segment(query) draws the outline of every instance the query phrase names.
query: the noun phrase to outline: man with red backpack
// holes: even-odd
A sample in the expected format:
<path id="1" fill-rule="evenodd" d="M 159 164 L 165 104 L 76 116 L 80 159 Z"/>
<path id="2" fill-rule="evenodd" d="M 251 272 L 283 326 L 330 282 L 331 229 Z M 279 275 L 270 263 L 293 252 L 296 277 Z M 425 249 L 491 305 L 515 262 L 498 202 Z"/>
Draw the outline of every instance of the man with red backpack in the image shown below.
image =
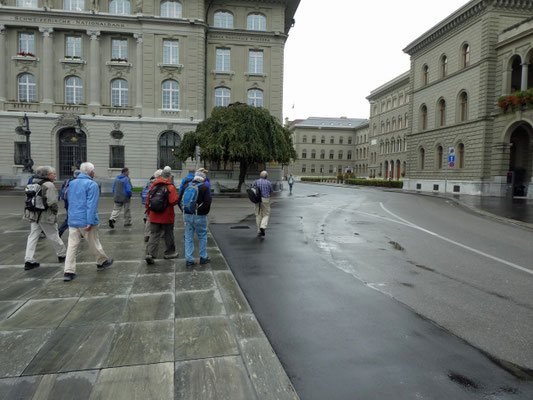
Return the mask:
<path id="1" fill-rule="evenodd" d="M 166 247 L 164 258 L 167 259 L 177 258 L 178 254 L 176 250 L 174 238 L 174 217 L 175 219 L 174 207 L 178 202 L 178 195 L 175 187 L 172 183 L 171 171 L 170 167 L 165 167 L 162 172 L 160 177 L 153 182 L 147 197 L 145 205 L 150 223 L 150 238 L 147 245 L 145 260 L 148 265 L 154 264 L 154 260 L 161 236 L 164 235 Z"/>

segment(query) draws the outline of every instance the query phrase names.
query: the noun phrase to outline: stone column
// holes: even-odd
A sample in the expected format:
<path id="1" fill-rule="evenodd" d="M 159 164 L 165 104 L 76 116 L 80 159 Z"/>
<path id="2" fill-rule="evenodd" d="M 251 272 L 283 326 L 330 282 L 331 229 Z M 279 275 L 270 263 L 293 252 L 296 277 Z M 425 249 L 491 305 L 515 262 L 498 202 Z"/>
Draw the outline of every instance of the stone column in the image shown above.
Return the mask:
<path id="1" fill-rule="evenodd" d="M 42 57 L 43 61 L 42 66 L 43 66 L 41 79 L 43 83 L 43 92 L 42 103 L 53 104 L 55 103 L 54 98 L 54 76 L 53 53 L 53 37 L 52 39 L 53 28 L 41 27 L 39 29 L 43 36 L 43 52 Z"/>
<path id="2" fill-rule="evenodd" d="M 528 86 L 528 70 L 529 64 L 525 63 L 523 64 L 522 65 L 521 87 L 521 90 L 527 90 Z"/>
<path id="3" fill-rule="evenodd" d="M 137 42 L 136 51 L 136 64 L 135 66 L 136 70 L 136 102 L 135 107 L 141 109 L 143 104 L 143 35 L 137 33 L 133 35 Z"/>
<path id="4" fill-rule="evenodd" d="M 101 106 L 100 95 L 100 55 L 99 38 L 101 31 L 87 30 L 87 33 L 90 37 L 90 46 L 89 63 L 88 67 L 89 71 L 89 106 Z"/>
<path id="5" fill-rule="evenodd" d="M 7 71 L 6 58 L 6 34 L 5 25 L 0 25 L 0 71 Z M 5 102 L 7 98 L 6 87 L 6 72 L 0 74 L 0 102 Z"/>

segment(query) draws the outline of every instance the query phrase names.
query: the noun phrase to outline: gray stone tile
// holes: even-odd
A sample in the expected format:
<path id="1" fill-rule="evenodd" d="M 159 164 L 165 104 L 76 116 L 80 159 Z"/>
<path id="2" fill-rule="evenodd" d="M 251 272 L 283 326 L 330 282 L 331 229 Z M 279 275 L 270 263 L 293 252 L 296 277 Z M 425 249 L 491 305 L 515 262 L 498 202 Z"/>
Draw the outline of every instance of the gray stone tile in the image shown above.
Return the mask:
<path id="1" fill-rule="evenodd" d="M 298 400 L 298 397 L 291 383 L 269 343 L 267 339 L 244 339 L 240 340 L 243 360 L 248 370 L 252 383 L 259 398 L 263 400 Z"/>
<path id="2" fill-rule="evenodd" d="M 36 391 L 43 376 L 32 376 L 30 377 L 26 377 L 8 378 L 0 379 L 0 399 L 12 400 L 21 400 L 32 399 L 34 394 Z"/>
<path id="3" fill-rule="evenodd" d="M 192 399 L 213 400 L 252 400 L 256 398 L 241 359 L 240 357 L 225 357 L 219 358 L 179 362 L 176 363 L 175 382 L 176 400 L 188 400 Z"/>
<path id="4" fill-rule="evenodd" d="M 64 299 L 50 299 L 30 300 L 7 319 L 0 323 L 0 330 L 18 330 L 32 328 L 56 328 L 74 306 L 78 300 L 77 298 L 68 298 Z"/>
<path id="5" fill-rule="evenodd" d="M 215 256 L 210 256 L 211 262 L 208 264 L 210 269 L 214 271 L 225 271 L 229 270 L 229 268 L 227 264 L 225 259 L 222 256 L 218 255 L 213 255 Z"/>
<path id="6" fill-rule="evenodd" d="M 167 260 L 163 259 L 157 259 L 155 263 L 151 265 L 147 265 L 145 261 L 140 262 L 140 266 L 138 272 L 139 275 L 162 274 L 171 273 L 175 273 L 175 263 L 176 259 L 171 259 Z"/>
<path id="7" fill-rule="evenodd" d="M 257 320 L 253 314 L 235 314 L 230 317 L 233 326 L 235 327 L 236 333 L 239 339 L 247 338 L 264 337 L 264 334 Z"/>
<path id="8" fill-rule="evenodd" d="M 200 272 L 193 270 L 188 272 L 180 273 L 176 273 L 176 291 L 206 290 L 211 289 L 215 287 L 215 282 L 213 276 L 211 272 Z"/>
<path id="9" fill-rule="evenodd" d="M 48 282 L 38 291 L 32 296 L 32 299 L 49 299 L 54 298 L 77 297 L 81 297 L 90 284 L 90 281 L 81 278 L 77 278 L 71 282 L 65 283 L 62 277 L 60 278 L 52 279 Z"/>
<path id="10" fill-rule="evenodd" d="M 169 361 L 173 361 L 174 335 L 174 321 L 155 321 L 135 323 L 121 324 L 117 325 L 109 357 L 105 365 L 111 367 L 132 365 L 157 363 Z"/>
<path id="11" fill-rule="evenodd" d="M 175 314 L 176 318 L 182 318 L 208 316 L 212 316 L 225 314 L 225 310 L 218 290 L 209 290 L 207 291 L 196 291 L 180 292 L 176 293 L 175 304 Z"/>
<path id="12" fill-rule="evenodd" d="M 101 371 L 92 393 L 90 400 L 170 400 L 174 399 L 174 363 L 164 363 L 147 365 L 105 369 Z"/>
<path id="13" fill-rule="evenodd" d="M 25 370 L 23 375 L 28 375 L 102 368 L 109 355 L 115 330 L 114 325 L 88 325 L 88 326 L 64 328 L 57 329 Z"/>
<path id="14" fill-rule="evenodd" d="M 128 298 L 128 300 L 122 322 L 131 322 L 148 321 L 172 319 L 174 318 L 174 296 L 170 293 L 161 293 L 157 294 L 149 295 L 144 294 L 140 295 L 133 295 Z"/>
<path id="15" fill-rule="evenodd" d="M 239 351 L 228 320 L 226 317 L 205 317 L 201 318 L 176 319 L 175 343 L 175 360 L 186 360 L 215 357 L 234 355 L 238 355 Z"/>
<path id="16" fill-rule="evenodd" d="M 2 283 L 0 287 L 0 301 L 7 300 L 11 300 L 28 299 L 48 281 L 41 279 L 22 279 L 17 281 L 6 282 Z"/>
<path id="17" fill-rule="evenodd" d="M 238 313 L 248 313 L 252 312 L 248 303 L 245 297 L 231 272 L 215 272 L 215 278 L 218 282 L 221 293 L 228 312 L 229 314 Z"/>
<path id="18" fill-rule="evenodd" d="M 132 290 L 131 294 L 151 293 L 168 292 L 172 292 L 174 289 L 174 274 L 155 274 L 151 275 L 138 275 L 135 280 Z"/>
<path id="19" fill-rule="evenodd" d="M 21 266 L 0 266 L 0 282 L 5 282 L 18 279 L 23 279 L 24 277 L 24 272 L 28 272 L 24 270 L 23 265 L 19 265 Z"/>
<path id="20" fill-rule="evenodd" d="M 21 375 L 24 370 L 34 357 L 42 346 L 48 339 L 51 336 L 52 330 L 36 329 L 37 330 L 10 331 L 0 331 L 0 377 L 11 377 Z"/>
<path id="21" fill-rule="evenodd" d="M 0 322 L 8 317 L 18 308 L 25 302 L 22 301 L 0 301 Z"/>
<path id="22" fill-rule="evenodd" d="M 87 289 L 83 294 L 84 297 L 112 296 L 119 295 L 128 295 L 131 291 L 133 283 L 135 279 L 135 275 L 124 275 L 119 277 L 98 275 L 96 279 Z"/>
<path id="23" fill-rule="evenodd" d="M 104 324 L 113 323 L 120 320 L 123 314 L 127 301 L 127 297 L 98 297 L 84 298 L 82 297 L 60 325 L 62 327 L 88 325 L 91 324 Z"/>
<path id="24" fill-rule="evenodd" d="M 58 275 L 63 273 L 64 269 L 64 265 L 58 263 L 57 266 L 41 266 L 37 268 L 28 271 L 24 271 L 24 278 L 48 279 L 55 277 Z"/>
<path id="25" fill-rule="evenodd" d="M 179 259 L 175 260 L 175 268 L 177 273 L 184 272 L 198 271 L 199 272 L 211 271 L 210 264 L 205 264 L 203 265 L 197 264 L 192 267 L 186 267 L 186 260 L 184 259 Z"/>

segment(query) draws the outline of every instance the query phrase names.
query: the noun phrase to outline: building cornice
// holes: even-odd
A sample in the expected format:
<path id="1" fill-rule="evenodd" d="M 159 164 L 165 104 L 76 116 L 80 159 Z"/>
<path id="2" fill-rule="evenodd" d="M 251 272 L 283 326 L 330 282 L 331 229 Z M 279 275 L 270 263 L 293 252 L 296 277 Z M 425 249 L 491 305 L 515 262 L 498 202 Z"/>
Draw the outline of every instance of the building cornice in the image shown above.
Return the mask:
<path id="1" fill-rule="evenodd" d="M 370 95 L 365 98 L 368 100 L 374 100 L 385 92 L 391 91 L 399 87 L 404 85 L 409 84 L 410 74 L 410 70 L 409 70 L 388 82 L 370 92 Z"/>

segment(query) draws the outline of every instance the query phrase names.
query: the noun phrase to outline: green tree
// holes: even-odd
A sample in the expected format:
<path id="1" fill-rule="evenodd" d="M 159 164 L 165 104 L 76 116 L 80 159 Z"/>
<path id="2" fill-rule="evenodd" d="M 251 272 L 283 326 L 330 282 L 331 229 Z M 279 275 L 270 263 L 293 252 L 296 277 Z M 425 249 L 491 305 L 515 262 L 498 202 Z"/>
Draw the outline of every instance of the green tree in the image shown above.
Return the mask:
<path id="1" fill-rule="evenodd" d="M 184 161 L 195 156 L 195 146 L 201 146 L 201 160 L 220 162 L 240 162 L 239 182 L 238 186 L 239 190 L 244 182 L 248 166 L 254 163 L 260 163 L 277 162 L 283 164 L 287 164 L 296 159 L 297 155 L 291 140 L 292 132 L 282 126 L 266 109 L 258 108 L 241 103 L 234 103 L 226 107 L 218 107 L 214 108 L 210 117 L 198 125 L 196 131 L 186 133 L 176 155 L 180 159 Z"/>

